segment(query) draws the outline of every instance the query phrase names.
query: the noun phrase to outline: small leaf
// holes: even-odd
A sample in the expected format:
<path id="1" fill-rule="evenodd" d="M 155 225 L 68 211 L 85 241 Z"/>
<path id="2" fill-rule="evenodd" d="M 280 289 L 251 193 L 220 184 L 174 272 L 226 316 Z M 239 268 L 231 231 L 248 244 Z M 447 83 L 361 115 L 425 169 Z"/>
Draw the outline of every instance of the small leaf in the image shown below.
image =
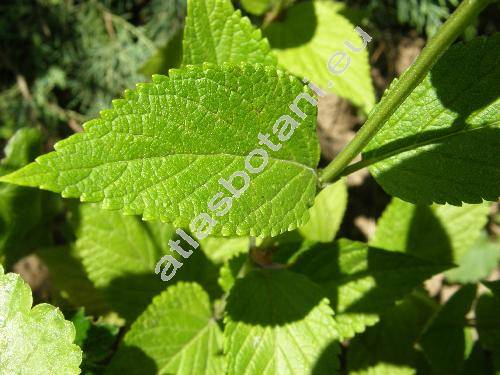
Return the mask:
<path id="1" fill-rule="evenodd" d="M 321 191 L 316 197 L 313 206 L 309 210 L 310 219 L 305 225 L 299 228 L 299 232 L 308 240 L 320 242 L 331 242 L 334 238 L 339 228 L 342 221 L 347 204 L 347 188 L 344 180 L 339 181 L 330 185 Z"/>
<path id="2" fill-rule="evenodd" d="M 78 346 L 73 344 L 75 337 L 75 329 L 71 322 L 66 321 L 60 311 L 52 305 L 46 304 L 40 304 L 31 308 L 33 301 L 30 288 L 17 274 L 11 273 L 5 274 L 1 265 L 0 268 L 0 374 L 59 374 L 63 375 L 80 373 L 79 365 L 82 359 L 82 353 Z"/>
<path id="3" fill-rule="evenodd" d="M 419 341 L 420 345 L 432 368 L 436 374 L 458 374 L 466 359 L 472 351 L 473 340 L 472 335 L 471 328 L 467 327 L 466 314 L 470 311 L 472 303 L 476 294 L 476 285 L 466 285 L 457 291 L 438 312 L 424 331 Z"/>
<path id="4" fill-rule="evenodd" d="M 337 357 L 339 348 L 331 310 L 327 299 L 323 298 L 320 288 L 303 276 L 284 270 L 260 270 L 252 272 L 243 279 L 238 279 L 229 295 L 226 309 L 224 338 L 228 364 L 228 374 L 305 374 L 309 373 L 328 374 L 337 374 L 338 361 Z"/>
<path id="5" fill-rule="evenodd" d="M 465 205 L 458 207 L 447 205 L 438 205 L 430 206 L 416 205 L 394 198 L 382 215 L 378 222 L 376 231 L 370 245 L 390 250 L 403 252 L 435 262 L 448 263 L 458 262 L 470 248 L 479 236 L 488 219 L 489 205 L 485 203 L 478 205 Z"/>
<path id="6" fill-rule="evenodd" d="M 345 46 L 345 42 L 349 42 L 358 49 L 362 46 L 362 41 L 354 26 L 340 13 L 344 8 L 343 4 L 324 1 L 309 1 L 300 3 L 292 7 L 287 11 L 283 22 L 274 22 L 265 30 L 265 34 L 278 58 L 278 63 L 292 73 L 301 77 L 306 77 L 312 82 L 324 90 L 331 91 L 359 106 L 368 113 L 375 103 L 374 89 L 371 82 L 370 69 L 367 51 L 353 52 Z M 330 72 L 328 65 L 329 60 L 334 54 L 333 63 L 339 62 L 339 70 L 349 66 L 340 74 L 334 74 Z M 350 62 L 346 62 L 349 57 Z"/>
<path id="7" fill-rule="evenodd" d="M 111 374 L 183 374 L 211 374 L 218 375 L 224 373 L 224 358 L 222 354 L 222 333 L 217 323 L 213 318 L 208 295 L 195 283 L 179 283 L 153 299 L 152 303 L 131 327 L 113 360 L 108 371 Z"/>
<path id="8" fill-rule="evenodd" d="M 499 196 L 500 166 L 500 128 L 500 64 L 500 33 L 488 38 L 477 38 L 465 44 L 459 44 L 450 48 L 436 64 L 423 81 L 398 108 L 365 149 L 363 153 L 364 164 L 370 165 L 370 171 L 377 181 L 389 194 L 413 203 L 429 204 L 434 202 L 442 204 L 480 203 L 484 200 L 497 201 Z"/>
<path id="9" fill-rule="evenodd" d="M 363 243 L 342 239 L 332 244 L 322 244 L 315 245 L 300 255 L 292 269 L 308 276 L 311 280 L 320 285 L 331 302 L 332 307 L 336 313 L 335 324 L 341 338 L 346 339 L 351 337 L 379 321 L 380 314 L 386 310 L 432 275 L 436 274 L 449 267 L 445 265 L 440 265 L 407 255 L 387 251 L 371 247 Z"/>
<path id="10" fill-rule="evenodd" d="M 239 10 L 234 11 L 230 0 L 188 0 L 188 13 L 184 30 L 183 49 L 183 65 L 208 63 L 220 64 L 224 62 L 237 63 L 245 62 L 250 63 L 259 63 L 276 66 L 276 59 L 270 52 L 270 48 L 266 39 L 262 37 L 260 30 L 254 28 L 247 17 L 242 17 Z"/>
<path id="11" fill-rule="evenodd" d="M 280 116 L 295 116 L 289 107 L 305 89 L 300 81 L 272 68 L 256 65 L 226 66 L 203 65 L 170 72 L 170 77 L 155 76 L 153 83 L 139 85 L 137 91 L 128 91 L 123 99 L 114 102 L 114 109 L 102 112 L 101 117 L 86 123 L 84 131 L 55 144 L 56 151 L 39 157 L 35 162 L 0 180 L 61 192 L 64 197 L 79 197 L 84 201 L 101 202 L 104 209 L 118 209 L 128 214 L 142 214 L 146 220 L 159 219 L 172 222 L 176 227 L 189 227 L 191 221 L 208 212 L 216 223 L 212 229 L 212 235 L 276 235 L 305 223 L 316 192 L 317 176 L 315 169 L 319 159 L 319 147 L 315 130 L 316 107 L 301 98 L 299 106 L 308 114 L 295 131 L 287 143 L 280 143 L 277 136 L 272 134 L 273 124 L 286 119 Z M 257 175 L 247 171 L 245 160 L 248 154 L 261 147 L 269 158 L 251 155 L 250 164 L 264 169 Z M 271 134 L 268 140 L 282 147 L 275 152 L 259 142 L 259 134 Z M 248 182 L 242 177 L 233 173 L 247 174 Z M 207 207 L 211 201 L 216 210 Z M 200 218 L 193 224 L 200 226 Z"/>

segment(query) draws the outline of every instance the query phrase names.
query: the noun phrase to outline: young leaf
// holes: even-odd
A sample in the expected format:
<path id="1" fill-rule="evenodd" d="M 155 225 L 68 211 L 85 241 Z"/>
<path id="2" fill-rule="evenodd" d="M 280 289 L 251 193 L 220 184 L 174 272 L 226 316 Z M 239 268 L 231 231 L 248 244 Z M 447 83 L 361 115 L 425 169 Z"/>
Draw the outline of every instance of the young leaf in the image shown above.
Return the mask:
<path id="1" fill-rule="evenodd" d="M 432 368 L 436 374 L 458 374 L 466 359 L 472 351 L 472 347 L 473 341 L 471 328 L 466 327 L 466 315 L 469 311 L 476 294 L 477 285 L 467 285 L 459 289 L 441 309 L 430 322 L 419 339 L 420 345 Z"/>
<path id="2" fill-rule="evenodd" d="M 420 357 L 415 348 L 415 343 L 427 322 L 431 318 L 437 307 L 432 299 L 419 293 L 415 293 L 405 298 L 402 302 L 385 313 L 378 324 L 369 328 L 362 334 L 354 338 L 350 343 L 346 362 L 349 374 L 356 375 L 370 375 L 375 374 L 386 375 L 412 375 L 418 373 L 415 369 Z"/>
<path id="3" fill-rule="evenodd" d="M 243 279 L 239 279 L 231 290 L 227 303 L 225 321 L 226 325 L 224 333 L 225 342 L 224 350 L 227 355 L 228 374 L 288 374 L 293 373 L 304 374 L 308 373 L 335 374 L 338 366 L 338 342 L 331 311 L 327 299 L 322 296 L 320 288 L 303 276 L 284 270 L 260 270 L 252 272 Z"/>
<path id="4" fill-rule="evenodd" d="M 188 13 L 184 30 L 183 49 L 183 64 L 202 64 L 207 62 L 217 64 L 228 62 L 237 64 L 242 62 L 253 63 L 259 63 L 276 66 L 276 58 L 270 52 L 270 48 L 266 39 L 262 37 L 260 30 L 254 28 L 247 17 L 242 17 L 239 10 L 234 11 L 230 0 L 188 0 Z"/>
<path id="5" fill-rule="evenodd" d="M 200 241 L 202 249 L 210 260 L 217 264 L 222 263 L 239 254 L 246 252 L 248 252 L 250 244 L 250 237 L 234 237 L 230 238 L 218 237 L 208 237 Z"/>
<path id="6" fill-rule="evenodd" d="M 211 374 L 218 375 L 224 373 L 225 366 L 222 351 L 222 333 L 217 323 L 213 318 L 208 296 L 199 285 L 192 283 L 179 283 L 153 299 L 152 303 L 131 327 L 113 360 L 109 369 L 109 374 L 147 374 L 151 373 L 166 374 Z"/>
<path id="7" fill-rule="evenodd" d="M 31 189 L 0 184 L 0 262 L 9 267 L 17 260 L 31 251 L 36 247 L 49 241 L 48 233 L 42 222 L 44 207 L 42 200 L 42 193 Z M 5 157 L 0 163 L 0 176 L 8 173 L 27 164 L 35 158 L 41 152 L 41 132 L 33 128 L 22 128 L 15 133 L 5 148 Z"/>
<path id="8" fill-rule="evenodd" d="M 433 202 L 444 204 L 481 203 L 483 199 L 495 202 L 499 198 L 500 165 L 500 128 L 500 64 L 500 33 L 488 38 L 477 38 L 465 44 L 459 44 L 450 48 L 437 63 L 421 84 L 415 89 L 385 124 L 363 152 L 363 164 L 370 165 L 370 171 L 377 181 L 390 194 L 414 203 L 429 204 Z"/>
<path id="9" fill-rule="evenodd" d="M 211 234 L 235 235 L 275 235 L 305 223 L 308 217 L 307 209 L 312 203 L 316 190 L 316 168 L 319 158 L 319 149 L 315 128 L 316 107 L 301 99 L 299 105 L 306 116 L 291 138 L 276 153 L 259 143 L 259 133 L 272 135 L 268 139 L 276 145 L 280 143 L 272 132 L 273 126 L 284 115 L 295 116 L 289 107 L 305 89 L 300 81 L 272 68 L 257 65 L 225 66 L 203 65 L 170 72 L 170 77 L 155 76 L 153 83 L 139 85 L 137 90 L 126 92 L 125 99 L 114 101 L 114 109 L 102 112 L 100 118 L 88 122 L 83 133 L 76 134 L 56 144 L 56 151 L 37 158 L 36 162 L 0 179 L 4 181 L 61 192 L 64 197 L 79 197 L 83 201 L 101 202 L 105 209 L 119 209 L 128 214 L 142 214 L 145 219 L 160 219 L 173 222 L 177 227 L 189 227 L 190 221 L 209 211 L 216 222 Z M 259 176 L 246 172 L 245 161 L 247 154 L 260 147 L 268 154 L 268 164 L 258 163 L 265 158 L 251 157 L 252 166 L 265 166 Z M 207 207 L 217 194 L 223 195 L 232 205 L 224 216 L 219 217 Z M 245 185 L 242 177 L 234 177 L 233 188 L 241 192 L 241 197 L 222 186 L 219 179 L 229 180 L 237 172 L 248 173 L 248 181 Z"/>
<path id="10" fill-rule="evenodd" d="M 305 225 L 299 228 L 299 232 L 308 240 L 320 242 L 331 242 L 334 238 L 339 228 L 342 221 L 347 204 L 347 189 L 344 179 L 324 188 L 316 197 L 313 206 L 309 209 L 310 219 Z"/>
<path id="11" fill-rule="evenodd" d="M 381 314 L 398 300 L 402 298 L 429 277 L 447 268 L 447 265 L 439 265 L 410 256 L 391 252 L 371 247 L 363 243 L 342 239 L 332 244 L 319 244 L 302 253 L 291 270 L 305 274 L 313 281 L 321 286 L 329 299 L 335 312 L 335 326 L 341 338 L 346 339 L 351 337 L 377 322 Z"/>
<path id="12" fill-rule="evenodd" d="M 241 0 L 241 5 L 244 9 L 247 12 L 255 15 L 259 15 L 259 16 L 263 14 L 272 7 L 273 3 L 277 2 L 274 0 Z M 278 0 L 278 2 L 282 0 Z"/>
<path id="13" fill-rule="evenodd" d="M 32 308 L 33 299 L 30 288 L 19 275 L 12 273 L 5 274 L 1 265 L 0 268 L 0 374 L 59 374 L 63 375 L 80 373 L 79 365 L 82 359 L 81 349 L 73 343 L 75 336 L 75 329 L 72 323 L 65 320 L 61 312 L 53 306 L 48 304 L 40 304 Z"/>
<path id="14" fill-rule="evenodd" d="M 284 22 L 274 22 L 265 30 L 265 34 L 278 58 L 278 63 L 292 73 L 301 77 L 306 77 L 312 82 L 325 90 L 331 91 L 359 106 L 368 113 L 375 103 L 374 90 L 371 81 L 370 70 L 367 51 L 353 52 L 344 44 L 349 41 L 355 48 L 361 48 L 363 42 L 353 26 L 340 12 L 344 9 L 343 4 L 323 1 L 309 1 L 300 3 L 287 10 Z M 333 55 L 332 64 L 340 63 L 335 69 L 340 70 L 348 66 L 341 74 L 331 74 L 327 63 Z M 349 57 L 350 62 L 346 62 Z"/>
<path id="15" fill-rule="evenodd" d="M 480 235 L 481 231 L 488 219 L 489 205 L 485 203 L 478 205 L 465 205 L 461 207 L 456 207 L 448 205 L 438 205 L 430 206 L 416 205 L 394 198 L 382 215 L 378 222 L 376 232 L 370 243 L 370 245 L 390 250 L 403 252 L 432 261 L 444 263 L 451 263 L 459 261 Z"/>

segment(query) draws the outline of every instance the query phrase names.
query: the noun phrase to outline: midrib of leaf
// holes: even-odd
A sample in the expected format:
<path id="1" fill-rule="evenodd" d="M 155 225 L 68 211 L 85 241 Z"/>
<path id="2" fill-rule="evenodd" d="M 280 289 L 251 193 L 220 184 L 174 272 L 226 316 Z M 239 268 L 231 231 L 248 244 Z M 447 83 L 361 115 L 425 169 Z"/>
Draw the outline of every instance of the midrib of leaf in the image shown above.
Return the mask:
<path id="1" fill-rule="evenodd" d="M 396 155 L 428 145 L 439 144 L 443 140 L 462 134 L 470 133 L 474 131 L 478 131 L 483 130 L 488 127 L 495 127 L 500 125 L 500 121 L 490 123 L 486 126 L 473 128 L 469 127 L 454 131 L 452 130 L 447 134 L 421 142 L 417 142 L 407 146 L 398 148 L 391 151 L 372 158 L 362 160 L 362 161 L 355 163 L 345 169 L 341 176 L 348 175 L 358 170 L 392 157 Z M 462 159 L 456 156 L 450 155 L 445 155 L 450 158 Z M 463 159 L 463 160 L 474 162 L 474 160 L 469 158 Z M 481 160 L 476 162 L 480 162 L 483 167 L 485 166 Z M 494 168 L 494 166 L 487 165 L 486 167 Z M 451 179 L 448 176 L 447 179 Z"/>
<path id="2" fill-rule="evenodd" d="M 125 164 L 147 160 L 161 159 L 165 159 L 169 157 L 185 156 L 204 157 L 223 156 L 227 156 L 233 158 L 239 158 L 244 159 L 248 155 L 244 155 L 225 153 L 209 153 L 205 154 L 197 153 L 175 153 L 163 155 L 143 157 L 120 160 L 111 161 L 104 164 L 99 164 L 86 167 L 81 167 L 77 169 L 92 169 L 103 166 L 116 164 L 121 163 Z M 297 166 L 311 172 L 316 177 L 316 170 L 308 166 L 297 161 L 277 158 L 269 155 L 269 160 Z M 76 170 L 72 168 L 66 168 L 68 169 L 61 168 L 61 171 Z M 257 159 L 261 159 L 258 155 L 253 157 Z"/>

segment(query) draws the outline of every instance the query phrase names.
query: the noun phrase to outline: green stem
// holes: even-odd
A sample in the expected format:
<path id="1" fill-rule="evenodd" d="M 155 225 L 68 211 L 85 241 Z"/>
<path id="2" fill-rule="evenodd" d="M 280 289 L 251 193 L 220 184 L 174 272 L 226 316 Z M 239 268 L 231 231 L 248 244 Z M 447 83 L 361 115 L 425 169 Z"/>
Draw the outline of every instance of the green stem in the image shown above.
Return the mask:
<path id="1" fill-rule="evenodd" d="M 429 42 L 412 65 L 393 86 L 389 92 L 385 95 L 354 138 L 321 173 L 320 178 L 321 183 L 331 182 L 346 174 L 349 164 L 365 147 L 408 96 L 423 79 L 441 56 L 447 49 L 464 30 L 492 0 L 464 0 Z M 363 165 L 361 161 L 355 168 L 349 168 L 355 170 Z"/>

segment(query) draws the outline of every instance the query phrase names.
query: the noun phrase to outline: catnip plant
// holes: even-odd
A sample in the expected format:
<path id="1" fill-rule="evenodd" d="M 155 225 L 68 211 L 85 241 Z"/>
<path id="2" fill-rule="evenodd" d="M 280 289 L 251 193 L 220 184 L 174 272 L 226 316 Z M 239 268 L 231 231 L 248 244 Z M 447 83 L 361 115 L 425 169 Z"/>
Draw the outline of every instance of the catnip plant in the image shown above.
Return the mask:
<path id="1" fill-rule="evenodd" d="M 83 126 L 83 131 L 55 143 L 53 151 L 40 155 L 40 131 L 22 128 L 9 142 L 0 169 L 4 192 L 27 202 L 14 230 L 38 243 L 47 231 L 37 229 L 39 203 L 67 205 L 65 220 L 75 238 L 71 245 L 45 247 L 37 253 L 48 264 L 53 282 L 70 305 L 85 307 L 67 321 L 57 307 L 45 303 L 34 306 L 31 291 L 17 274 L 5 272 L 13 264 L 8 253 L 0 255 L 0 374 L 75 374 L 79 373 L 166 374 L 391 374 L 410 373 L 448 374 L 489 373 L 500 368 L 500 281 L 485 280 L 500 258 L 472 249 L 480 242 L 492 201 L 497 203 L 500 189 L 500 35 L 482 36 L 452 44 L 489 4 L 488 0 L 464 0 L 434 35 L 408 70 L 391 83 L 377 104 L 371 80 L 367 46 L 374 38 L 346 18 L 344 5 L 329 1 L 241 2 L 250 14 L 276 13 L 287 7 L 286 16 L 266 18 L 261 31 L 227 0 L 189 0 L 182 37 L 182 65 L 139 85 Z M 374 235 L 367 243 L 336 237 L 347 205 L 346 177 L 364 167 L 393 199 L 380 218 Z M 317 104 L 329 92 L 350 101 L 367 120 L 349 144 L 325 168 L 319 168 L 320 148 L 316 132 Z M 422 283 L 437 274 L 461 286 L 442 307 L 422 289 Z M 70 200 L 54 203 L 54 195 L 33 188 L 54 192 Z M 465 317 L 473 309 L 474 325 Z M 86 314 L 102 317 L 95 323 Z"/>

